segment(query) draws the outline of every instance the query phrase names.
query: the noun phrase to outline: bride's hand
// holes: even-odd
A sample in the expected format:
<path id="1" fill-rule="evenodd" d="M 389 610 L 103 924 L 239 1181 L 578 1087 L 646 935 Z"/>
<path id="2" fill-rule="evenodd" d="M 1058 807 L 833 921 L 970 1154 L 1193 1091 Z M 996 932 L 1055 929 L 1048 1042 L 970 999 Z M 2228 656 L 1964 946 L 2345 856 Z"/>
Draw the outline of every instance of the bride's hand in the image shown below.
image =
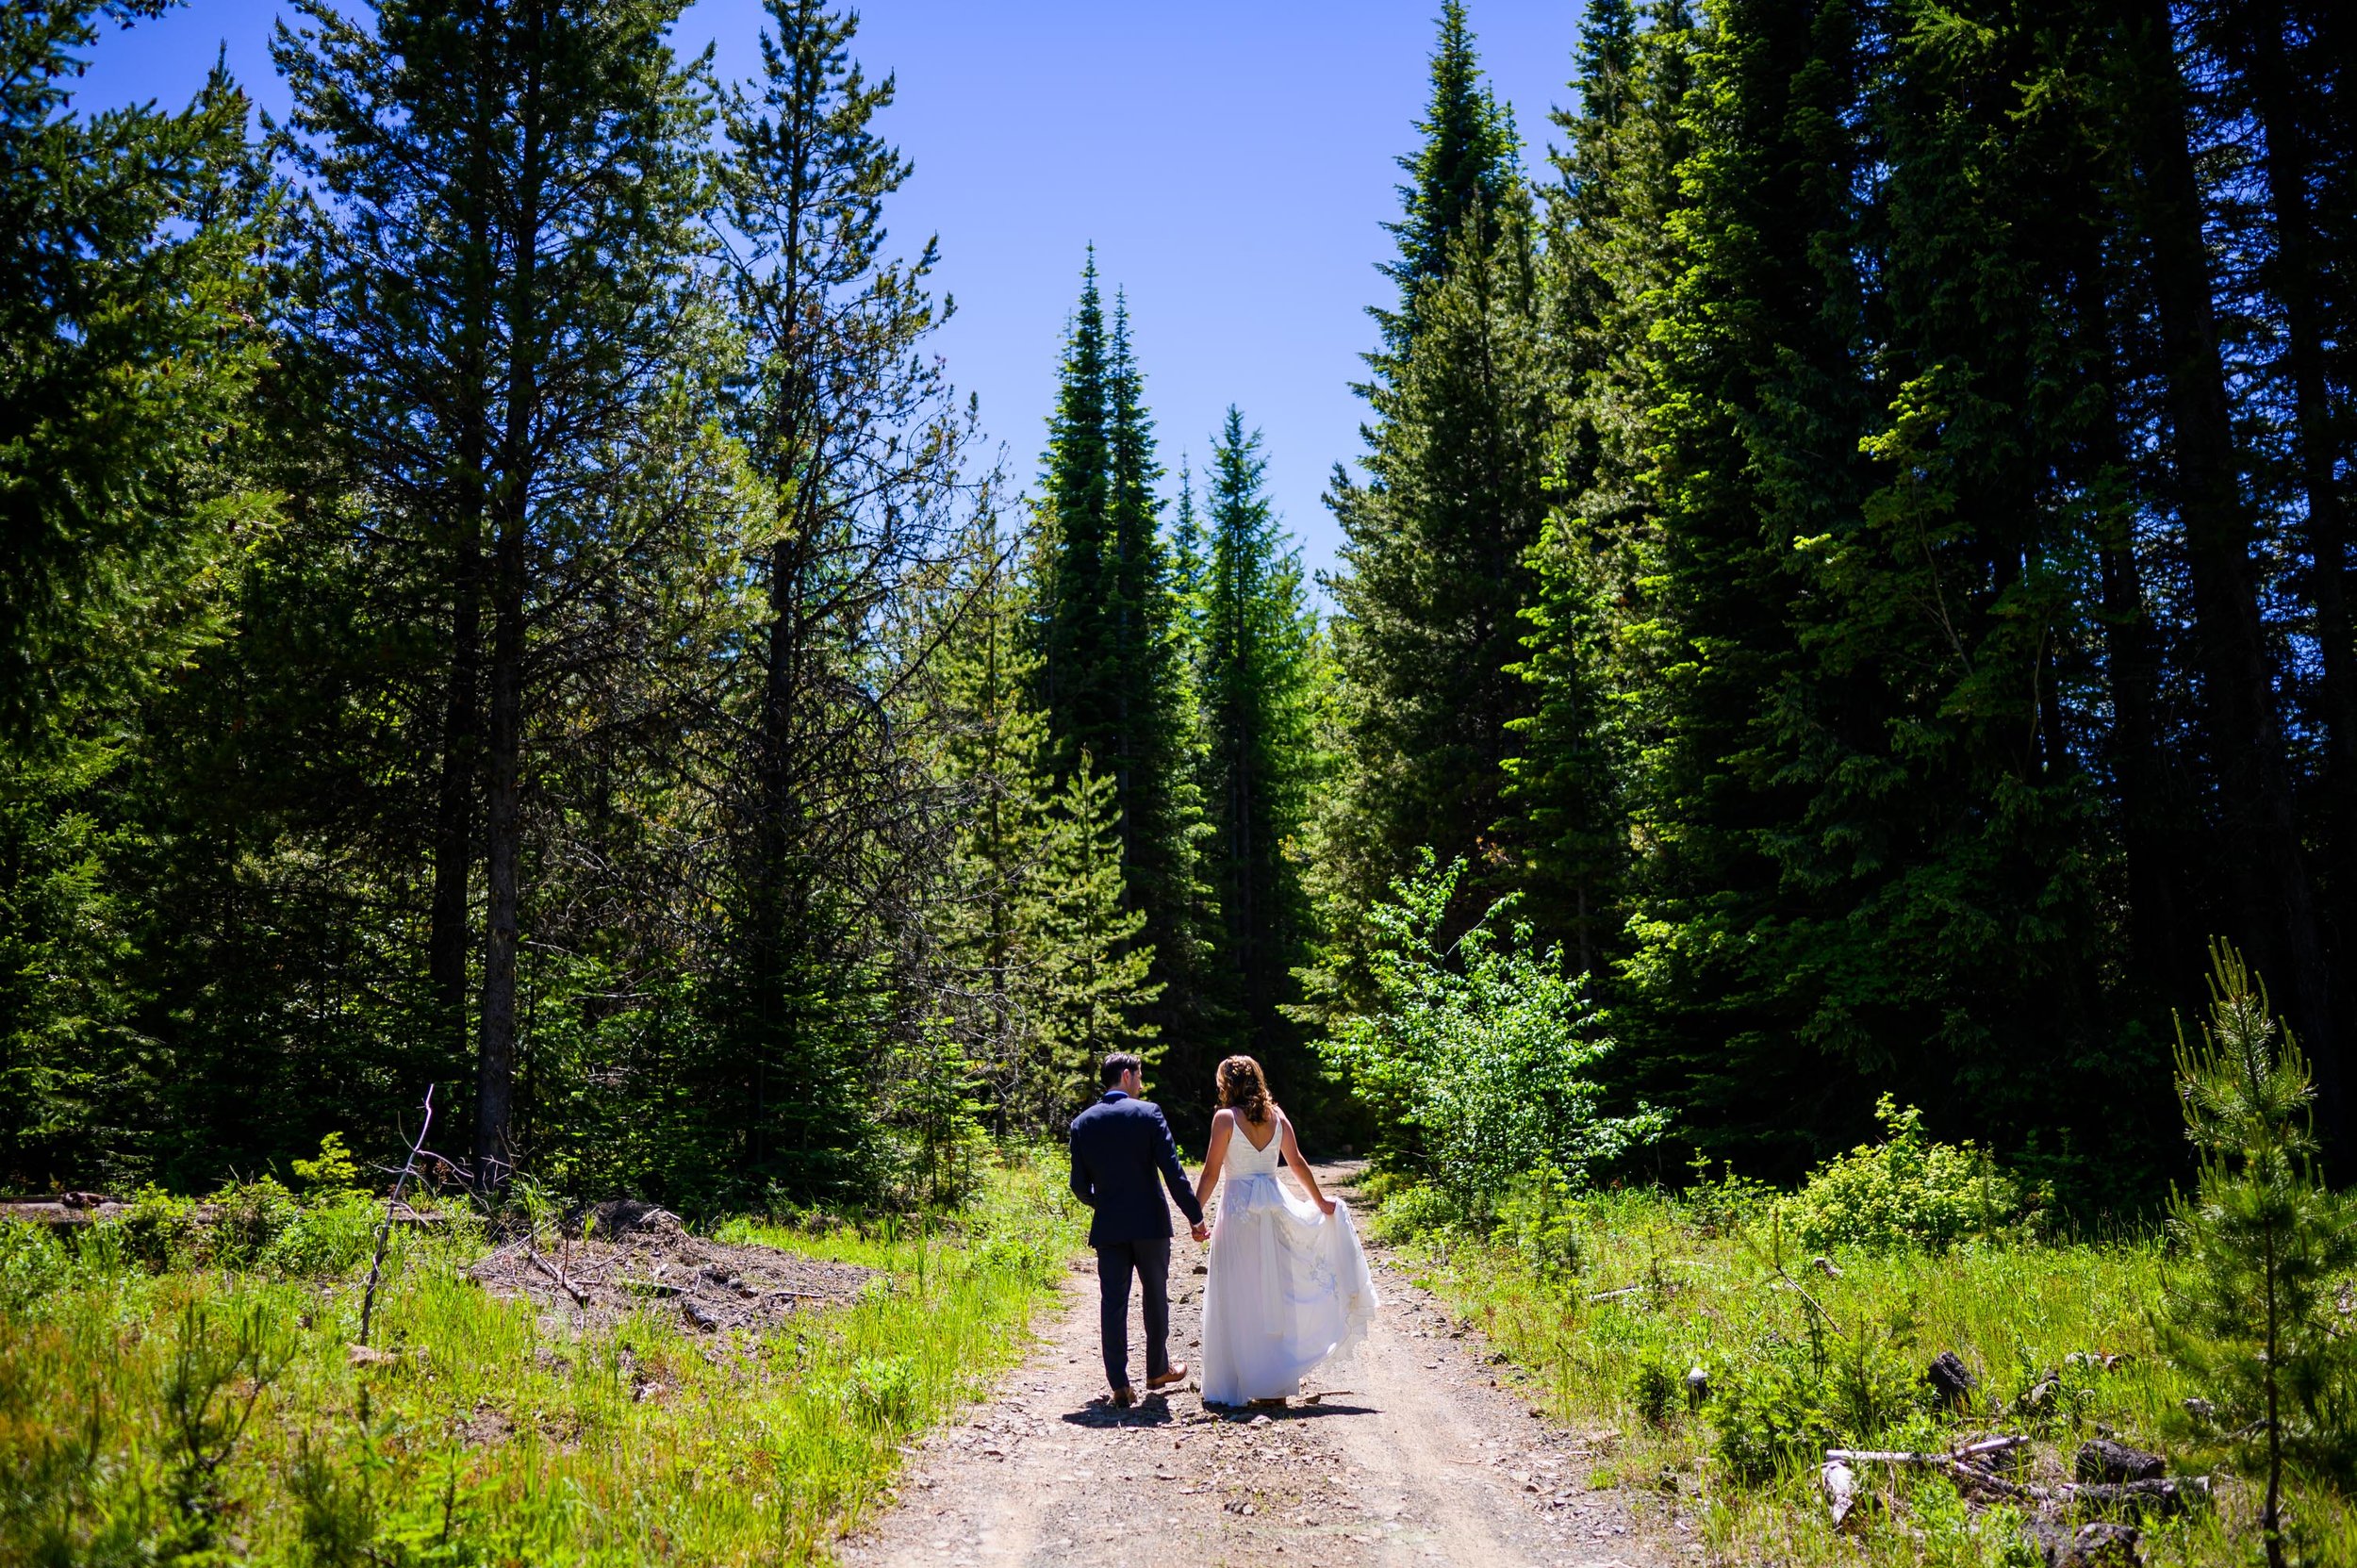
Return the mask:
<path id="1" fill-rule="evenodd" d="M 1330 1217 L 1335 1212 L 1337 1206 L 1335 1200 L 1321 1194 L 1318 1198 L 1317 1202 L 1322 1213 Z"/>

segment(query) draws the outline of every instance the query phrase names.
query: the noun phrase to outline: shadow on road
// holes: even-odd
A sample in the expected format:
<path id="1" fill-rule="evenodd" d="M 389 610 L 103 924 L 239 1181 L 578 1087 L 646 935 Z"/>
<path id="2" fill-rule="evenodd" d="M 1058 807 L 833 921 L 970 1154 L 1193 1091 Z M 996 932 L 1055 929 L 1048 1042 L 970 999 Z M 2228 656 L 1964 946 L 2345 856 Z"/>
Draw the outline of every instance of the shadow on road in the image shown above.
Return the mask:
<path id="1" fill-rule="evenodd" d="M 1178 1420 L 1163 1395 L 1148 1395 L 1128 1410 L 1117 1409 L 1103 1396 L 1095 1397 L 1087 1404 L 1060 1417 L 1065 1424 L 1093 1428 L 1128 1428 L 1167 1426 Z M 1203 1406 L 1203 1414 L 1230 1425 L 1247 1425 L 1263 1416 L 1272 1423 L 1294 1422 L 1338 1415 L 1379 1415 L 1376 1408 L 1332 1402 L 1330 1397 L 1319 1404 L 1294 1403 L 1282 1408 Z"/>

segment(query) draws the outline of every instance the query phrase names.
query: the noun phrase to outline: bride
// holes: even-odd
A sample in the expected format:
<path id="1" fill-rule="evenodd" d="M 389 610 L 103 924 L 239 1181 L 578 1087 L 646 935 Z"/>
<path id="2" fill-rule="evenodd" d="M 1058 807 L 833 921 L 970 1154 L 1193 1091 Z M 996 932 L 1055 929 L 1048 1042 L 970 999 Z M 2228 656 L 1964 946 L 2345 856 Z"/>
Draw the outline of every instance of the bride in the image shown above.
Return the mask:
<path id="1" fill-rule="evenodd" d="M 1227 1178 L 1211 1240 L 1202 1337 L 1202 1398 L 1209 1404 L 1237 1405 L 1294 1395 L 1304 1374 L 1364 1338 L 1377 1302 L 1347 1206 L 1324 1195 L 1297 1146 L 1293 1126 L 1270 1097 L 1261 1069 L 1253 1057 L 1237 1055 L 1221 1062 L 1216 1076 L 1219 1103 L 1195 1196 L 1206 1205 L 1222 1175 Z M 1309 1193 L 1309 1202 L 1294 1200 L 1277 1179 L 1280 1158 Z"/>

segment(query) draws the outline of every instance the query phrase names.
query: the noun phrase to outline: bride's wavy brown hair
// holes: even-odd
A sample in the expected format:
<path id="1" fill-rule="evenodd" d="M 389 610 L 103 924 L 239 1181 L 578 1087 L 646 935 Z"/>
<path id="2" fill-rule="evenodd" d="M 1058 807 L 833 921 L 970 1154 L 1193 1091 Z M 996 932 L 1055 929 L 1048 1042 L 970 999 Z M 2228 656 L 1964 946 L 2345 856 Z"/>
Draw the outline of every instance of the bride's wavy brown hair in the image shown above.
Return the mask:
<path id="1" fill-rule="evenodd" d="M 1261 1066 L 1249 1055 L 1233 1055 L 1221 1062 L 1216 1070 L 1216 1085 L 1221 1107 L 1237 1110 L 1246 1120 L 1257 1125 L 1269 1120 L 1277 1110 L 1269 1094 Z"/>

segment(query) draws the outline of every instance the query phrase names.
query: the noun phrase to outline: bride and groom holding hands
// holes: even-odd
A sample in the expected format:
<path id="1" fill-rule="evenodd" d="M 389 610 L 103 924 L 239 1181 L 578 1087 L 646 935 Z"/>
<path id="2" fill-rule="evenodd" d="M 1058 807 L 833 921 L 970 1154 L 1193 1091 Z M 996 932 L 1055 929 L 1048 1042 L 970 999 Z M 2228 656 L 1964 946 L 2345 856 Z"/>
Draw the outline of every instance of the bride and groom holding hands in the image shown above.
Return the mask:
<path id="1" fill-rule="evenodd" d="M 1307 1372 L 1364 1337 L 1377 1301 L 1347 1206 L 1323 1194 L 1257 1062 L 1247 1056 L 1229 1056 L 1215 1072 L 1218 1103 L 1201 1175 L 1191 1186 L 1161 1109 L 1144 1098 L 1141 1058 L 1116 1052 L 1102 1063 L 1102 1097 L 1071 1123 L 1072 1192 L 1094 1211 L 1089 1240 L 1098 1258 L 1104 1364 L 1116 1407 L 1137 1398 L 1129 1376 L 1129 1303 L 1133 1277 L 1143 1291 L 1146 1386 L 1152 1392 L 1183 1382 L 1190 1369 L 1169 1358 L 1169 1274 L 1173 1230 L 1163 1186 L 1190 1222 L 1192 1236 L 1210 1246 L 1201 1334 L 1202 1396 L 1207 1404 L 1236 1405 L 1292 1396 Z M 1309 1197 L 1305 1203 L 1287 1192 L 1277 1179 L 1279 1164 L 1290 1166 Z M 1217 1219 L 1206 1224 L 1205 1207 L 1218 1188 Z"/>

